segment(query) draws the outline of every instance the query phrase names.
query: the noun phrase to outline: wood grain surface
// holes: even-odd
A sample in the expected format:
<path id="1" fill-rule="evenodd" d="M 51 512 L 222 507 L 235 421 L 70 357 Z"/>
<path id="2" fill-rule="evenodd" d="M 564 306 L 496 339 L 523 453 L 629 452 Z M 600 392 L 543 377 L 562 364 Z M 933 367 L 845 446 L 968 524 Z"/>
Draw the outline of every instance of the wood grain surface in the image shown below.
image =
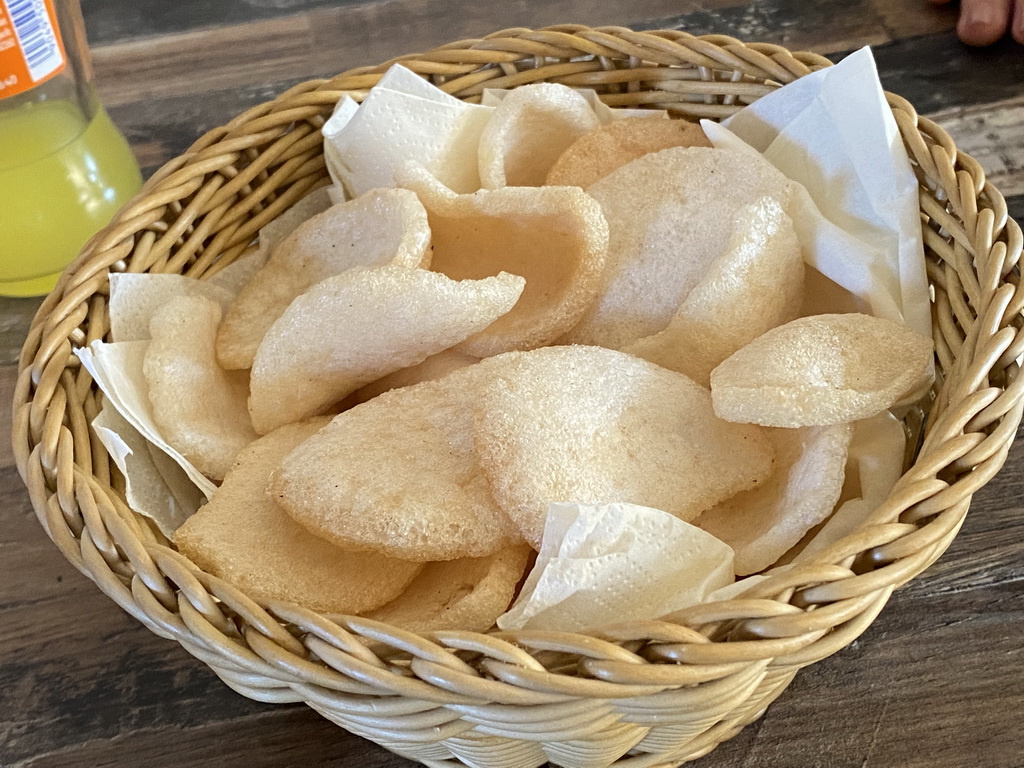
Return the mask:
<path id="1" fill-rule="evenodd" d="M 951 131 L 959 146 L 977 158 L 1009 200 L 1012 215 L 1024 215 L 1024 50 L 1007 41 L 981 52 L 962 47 L 952 33 L 956 12 L 917 0 L 773 0 L 753 3 L 646 0 L 631 3 L 602 0 L 494 1 L 436 0 L 186 0 L 83 0 L 99 89 L 147 173 L 186 148 L 198 135 L 299 81 L 510 26 L 537 26 L 568 21 L 722 33 L 822 52 L 836 59 L 863 45 L 874 45 L 882 82 Z M 5 440 L 0 455 L 0 765 L 24 768 L 103 766 L 282 768 L 301 765 L 396 768 L 409 763 L 332 725 L 304 706 L 267 706 L 239 697 L 175 643 L 157 638 L 117 607 L 67 563 L 38 526 Z M 1024 445 L 1016 445 L 1000 475 L 978 494 L 963 529 L 945 556 L 926 573 L 901 590 L 862 638 L 833 657 L 803 671 L 762 719 L 697 763 L 698 768 L 968 768 L 1022 768 L 1024 752 Z M 0 300 L 0 393 L 10 402 L 18 350 L 38 300 Z M 2 408 L 0 429 L 10 434 L 10 413 Z"/>

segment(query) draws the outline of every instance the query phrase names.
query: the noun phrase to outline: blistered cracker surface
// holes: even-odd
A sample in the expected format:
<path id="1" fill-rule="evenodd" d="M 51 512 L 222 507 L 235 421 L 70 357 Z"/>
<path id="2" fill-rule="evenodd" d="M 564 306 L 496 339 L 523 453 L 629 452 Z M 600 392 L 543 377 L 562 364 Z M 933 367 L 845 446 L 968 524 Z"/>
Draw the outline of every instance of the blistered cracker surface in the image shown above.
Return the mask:
<path id="1" fill-rule="evenodd" d="M 258 600 L 288 600 L 321 612 L 356 613 L 373 609 L 395 598 L 414 578 L 423 565 L 365 553 L 347 552 L 311 534 L 289 517 L 266 492 L 269 477 L 286 454 L 327 423 L 326 417 L 283 427 L 253 443 L 242 452 L 213 499 L 175 532 L 175 543 L 180 551 L 205 570 L 228 581 Z"/>
<path id="2" fill-rule="evenodd" d="M 279 426 L 317 414 L 364 385 L 394 371 L 414 365 L 479 331 L 514 307 L 523 287 L 523 279 L 506 273 L 479 280 L 454 281 L 439 273 L 396 266 L 352 269 L 318 283 L 295 300 L 267 332 L 258 349 L 251 374 L 250 412 L 256 432 L 265 433 Z"/>
<path id="3" fill-rule="evenodd" d="M 798 317 L 803 299 L 804 269 L 798 240 L 791 221 L 777 202 L 771 198 L 762 199 L 737 211 L 728 247 L 687 296 L 666 329 L 652 336 L 638 340 L 623 350 L 665 367 L 685 374 L 704 386 L 709 386 L 711 371 L 734 352 L 765 332 Z"/>
<path id="4" fill-rule="evenodd" d="M 571 187 L 524 188 L 510 187 L 457 196 L 441 186 L 420 168 L 408 167 L 398 176 L 402 184 L 416 191 L 427 210 L 433 241 L 432 269 L 455 279 L 478 279 L 504 271 L 526 278 L 526 289 L 513 311 L 462 344 L 459 350 L 479 358 L 508 351 L 529 349 L 551 343 L 576 324 L 597 295 L 605 265 L 609 229 L 598 204 L 580 189 Z"/>
<path id="5" fill-rule="evenodd" d="M 515 527 L 494 501 L 473 447 L 474 409 L 491 366 L 483 362 L 454 372 L 441 379 L 387 392 L 334 418 L 321 432 L 291 453 L 284 461 L 272 488 L 290 514 L 306 527 L 338 543 L 383 552 L 393 556 L 426 561 L 488 556 L 520 539 Z"/>
<path id="6" fill-rule="evenodd" d="M 597 300 L 588 310 L 580 323 L 562 339 L 567 343 L 593 344 L 619 349 L 636 340 L 663 330 L 712 262 L 724 252 L 732 232 L 732 218 L 736 209 L 767 195 L 788 204 L 790 183 L 768 162 L 756 163 L 747 155 L 726 150 L 692 147 L 668 149 L 647 155 L 617 169 L 586 190 L 599 202 L 609 227 L 609 244 L 603 284 Z"/>
<path id="7" fill-rule="evenodd" d="M 247 283 L 229 307 L 218 334 L 217 351 L 223 365 L 233 369 L 250 368 L 262 337 L 295 298 L 322 280 L 357 266 L 394 265 L 417 267 L 428 265 L 430 236 L 426 213 L 413 192 L 396 189 L 371 190 L 358 199 L 334 206 L 303 223 L 275 247 L 268 262 Z"/>
<path id="8" fill-rule="evenodd" d="M 304 222 L 330 208 L 332 204 L 328 187 L 320 187 L 301 198 L 296 203 L 266 224 L 260 231 L 259 238 L 261 245 L 265 245 L 271 250 Z"/>
<path id="9" fill-rule="evenodd" d="M 215 480 L 222 479 L 231 466 L 238 452 L 256 437 L 246 406 L 248 388 L 245 373 L 223 370 L 216 361 L 215 340 L 221 313 L 218 303 L 202 296 L 183 296 L 171 300 L 153 314 L 150 324 L 151 342 L 145 353 L 143 368 L 148 386 L 153 415 L 165 439 L 204 474 Z"/>
<path id="10" fill-rule="evenodd" d="M 387 391 L 441 378 L 453 371 L 477 363 L 479 359 L 454 349 L 446 349 L 427 358 L 419 364 L 398 370 L 379 379 L 353 392 L 349 399 L 352 405 L 365 402 Z"/>
<path id="11" fill-rule="evenodd" d="M 926 380 L 933 342 L 900 324 L 867 315 L 851 313 L 803 317 L 768 331 L 729 357 L 712 373 L 711 384 L 715 410 L 724 420 L 780 427 L 792 427 L 837 424 L 868 418 L 885 410 Z"/>
<path id="12" fill-rule="evenodd" d="M 466 558 L 427 564 L 405 591 L 393 601 L 369 613 L 367 617 L 420 633 L 451 629 L 482 632 L 492 627 L 498 616 L 505 612 L 515 596 L 515 589 L 531 559 L 532 549 L 524 543 L 503 548 L 493 555 L 482 558 Z"/>
<path id="13" fill-rule="evenodd" d="M 561 154 L 546 176 L 545 184 L 579 186 L 585 189 L 618 168 L 646 154 L 674 147 L 712 146 L 699 125 L 680 119 L 633 117 L 619 120 L 603 125 L 579 138 Z"/>
<path id="14" fill-rule="evenodd" d="M 600 126 L 600 121 L 583 96 L 567 86 L 550 83 L 537 83 L 519 87 L 509 92 L 495 108 L 494 112 L 481 134 L 478 152 L 481 183 L 484 188 L 495 189 L 506 186 L 542 186 L 548 172 L 562 153 L 579 138 Z"/>
<path id="15" fill-rule="evenodd" d="M 150 321 L 154 313 L 174 298 L 184 295 L 205 297 L 216 303 L 222 310 L 231 304 L 232 296 L 229 290 L 206 280 L 200 280 L 175 274 L 123 273 L 110 274 L 110 299 L 108 309 L 112 342 L 124 342 L 150 339 Z"/>
<path id="16" fill-rule="evenodd" d="M 848 451 L 853 432 L 853 424 L 838 424 L 833 426 L 766 430 L 775 452 L 776 467 L 771 477 L 757 489 L 739 493 L 698 517 L 695 524 L 731 546 L 735 553 L 735 569 L 738 576 L 749 575 L 768 567 L 799 542 L 806 533 L 830 514 L 840 497 L 843 485 Z"/>
<path id="17" fill-rule="evenodd" d="M 480 404 L 476 430 L 476 448 L 496 498 L 532 545 L 540 544 L 548 502 L 604 503 L 618 500 L 662 509 L 687 521 L 730 495 L 765 480 L 772 466 L 771 450 L 758 428 L 732 426 L 713 415 L 709 392 L 683 376 L 626 354 L 595 347 L 552 347 L 504 357 L 509 361 L 498 371 Z"/>

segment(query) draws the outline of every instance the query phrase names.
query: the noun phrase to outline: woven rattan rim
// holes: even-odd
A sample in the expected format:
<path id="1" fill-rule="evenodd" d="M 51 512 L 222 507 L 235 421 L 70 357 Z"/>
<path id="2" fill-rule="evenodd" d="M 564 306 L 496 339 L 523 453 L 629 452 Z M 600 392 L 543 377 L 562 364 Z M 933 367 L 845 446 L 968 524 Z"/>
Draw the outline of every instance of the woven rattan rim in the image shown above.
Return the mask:
<path id="1" fill-rule="evenodd" d="M 763 581 L 739 599 L 693 607 L 666 621 L 625 624 L 596 637 L 550 632 L 441 632 L 423 637 L 360 617 L 333 621 L 291 604 L 259 604 L 188 561 L 124 502 L 123 482 L 87 425 L 97 413 L 97 390 L 71 350 L 107 336 L 108 271 L 169 272 L 208 277 L 247 250 L 260 227 L 326 179 L 319 129 L 342 94 L 360 99 L 392 62 L 305 83 L 215 129 L 157 172 L 110 226 L 92 240 L 40 308 L 22 352 L 14 403 L 13 441 L 16 461 L 41 523 L 65 556 L 122 607 L 159 635 L 174 639 L 213 668 L 231 687 L 259 701 L 305 701 L 336 722 L 411 758 L 439 765 L 458 758 L 472 765 L 669 765 L 700 756 L 752 720 L 782 691 L 799 668 L 834 653 L 864 632 L 894 590 L 944 553 L 963 521 L 973 494 L 1001 468 L 1021 419 L 1023 382 L 1016 361 L 1024 350 L 1020 278 L 1021 230 L 975 160 L 957 150 L 949 136 L 898 96 L 887 96 L 918 177 L 928 274 L 934 291 L 933 322 L 939 384 L 912 465 L 869 523 L 808 563 Z M 830 64 L 821 56 L 719 36 L 565 25 L 541 30 L 513 29 L 396 59 L 458 98 L 477 100 L 485 87 L 512 87 L 540 80 L 595 88 L 610 106 L 652 106 L 688 116 L 722 118 L 784 83 Z"/>

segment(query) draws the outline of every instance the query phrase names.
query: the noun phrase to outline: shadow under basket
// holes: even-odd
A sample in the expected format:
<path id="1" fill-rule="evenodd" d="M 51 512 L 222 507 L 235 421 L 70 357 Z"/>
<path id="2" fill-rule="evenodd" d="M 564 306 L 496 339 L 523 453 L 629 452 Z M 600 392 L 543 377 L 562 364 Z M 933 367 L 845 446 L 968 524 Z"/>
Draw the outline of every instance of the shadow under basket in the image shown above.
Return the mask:
<path id="1" fill-rule="evenodd" d="M 124 609 L 162 637 L 176 640 L 239 693 L 263 702 L 305 702 L 336 724 L 413 760 L 436 766 L 463 764 L 485 768 L 532 768 L 548 761 L 573 768 L 676 765 L 703 755 L 761 715 L 801 668 L 840 650 L 866 630 L 895 588 L 923 571 L 946 550 L 964 520 L 973 494 L 1001 468 L 1023 414 L 1018 358 L 1023 351 L 1020 278 L 1021 230 L 975 160 L 958 151 L 948 135 L 900 97 L 886 94 L 920 183 L 920 208 L 930 285 L 938 377 L 934 397 L 908 470 L 868 524 L 812 561 L 761 582 L 746 598 L 692 607 L 670 622 L 625 624 L 600 636 L 542 632 L 444 632 L 424 637 L 360 617 L 333 621 L 293 604 L 261 604 L 190 562 L 124 501 L 123 480 L 88 426 L 98 410 L 98 390 L 71 351 L 108 335 L 108 273 L 126 271 L 210 276 L 247 251 L 261 227 L 326 179 L 320 129 L 342 95 L 361 99 L 393 62 L 304 83 L 207 133 L 191 149 L 162 168 L 69 267 L 33 322 L 21 359 L 14 405 L 14 446 L 17 464 L 41 523 L 67 558 Z M 683 32 L 561 26 L 542 30 L 512 29 L 397 59 L 456 97 L 475 102 L 484 90 L 545 81 L 594 88 L 610 106 L 659 108 L 690 118 L 723 119 L 765 93 L 831 63 L 821 56 L 719 36 L 694 37 Z"/>

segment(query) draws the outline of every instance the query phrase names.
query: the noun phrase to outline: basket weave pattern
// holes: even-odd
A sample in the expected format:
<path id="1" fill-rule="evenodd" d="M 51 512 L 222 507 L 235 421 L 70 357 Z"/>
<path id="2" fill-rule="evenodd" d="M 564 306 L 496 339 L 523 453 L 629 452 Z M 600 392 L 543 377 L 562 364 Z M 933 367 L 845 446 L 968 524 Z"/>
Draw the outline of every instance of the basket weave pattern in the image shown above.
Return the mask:
<path id="1" fill-rule="evenodd" d="M 845 647 L 868 627 L 894 589 L 922 571 L 944 553 L 963 521 L 973 494 L 1001 468 L 1021 419 L 1023 381 L 1016 361 L 1024 350 L 1020 278 L 1021 230 L 975 160 L 957 150 L 948 135 L 897 96 L 887 96 L 918 177 L 928 275 L 934 291 L 933 318 L 938 384 L 910 468 L 867 525 L 798 568 L 773 576 L 741 599 L 692 607 L 670 621 L 622 624 L 598 637 L 553 632 L 439 633 L 424 637 L 358 617 L 334 622 L 292 604 L 258 604 L 234 587 L 198 569 L 124 502 L 124 482 L 88 426 L 98 411 L 98 390 L 71 350 L 108 336 L 108 271 L 156 272 L 208 277 L 246 251 L 262 226 L 326 179 L 319 129 L 345 92 L 360 100 L 392 62 L 302 84 L 212 131 L 156 174 L 107 229 L 92 240 L 41 307 L 23 349 L 14 405 L 14 448 L 18 466 L 43 527 L 65 556 L 117 603 L 160 636 L 176 640 L 241 694 L 267 703 L 304 701 L 327 718 L 400 754 L 431 765 L 532 768 L 549 760 L 562 766 L 669 766 L 697 758 L 759 716 L 800 669 Z M 477 101 L 485 87 L 506 88 L 542 81 L 594 88 L 610 106 L 665 108 L 678 115 L 721 119 L 776 87 L 830 64 L 820 56 L 718 36 L 695 37 L 681 32 L 562 26 L 542 30 L 512 29 L 399 60 L 458 98 Z"/>

